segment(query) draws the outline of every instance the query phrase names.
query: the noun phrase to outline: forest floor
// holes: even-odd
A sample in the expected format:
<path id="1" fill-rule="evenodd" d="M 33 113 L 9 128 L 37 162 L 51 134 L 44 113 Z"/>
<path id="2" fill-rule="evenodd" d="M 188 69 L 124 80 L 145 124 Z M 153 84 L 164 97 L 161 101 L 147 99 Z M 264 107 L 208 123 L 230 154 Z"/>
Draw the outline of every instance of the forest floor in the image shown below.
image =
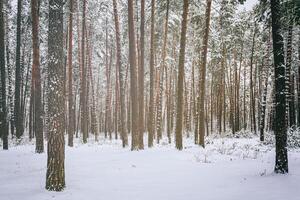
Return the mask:
<path id="1" fill-rule="evenodd" d="M 151 149 L 147 148 L 143 151 L 131 152 L 129 148 L 122 149 L 119 141 L 110 141 L 94 142 L 84 145 L 77 141 L 74 148 L 66 147 L 66 159 L 65 163 L 66 177 L 66 189 L 62 192 L 50 192 L 45 189 L 46 162 L 47 154 L 35 154 L 33 142 L 12 147 L 7 151 L 0 150 L 0 200 L 120 200 L 197 200 L 201 199 L 210 200 L 278 200 L 286 199 L 291 200 L 299 200 L 300 192 L 300 149 L 289 150 L 289 167 L 290 173 L 286 175 L 273 174 L 275 153 L 272 145 L 262 145 L 257 137 L 244 138 L 222 137 L 208 137 L 205 149 L 193 144 L 193 139 L 184 139 L 184 151 L 179 151 L 174 148 L 174 144 L 169 145 L 165 141 Z"/>

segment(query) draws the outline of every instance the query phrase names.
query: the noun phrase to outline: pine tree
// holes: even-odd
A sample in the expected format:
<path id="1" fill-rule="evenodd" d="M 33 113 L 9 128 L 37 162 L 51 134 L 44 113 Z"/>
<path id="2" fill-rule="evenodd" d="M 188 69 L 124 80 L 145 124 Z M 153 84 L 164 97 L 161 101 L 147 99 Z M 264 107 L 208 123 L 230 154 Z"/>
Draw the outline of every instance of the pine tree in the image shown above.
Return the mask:
<path id="1" fill-rule="evenodd" d="M 132 114 L 131 125 L 132 137 L 131 150 L 138 150 L 139 142 L 139 126 L 138 121 L 139 123 L 138 108 L 138 97 L 137 76 L 136 55 L 136 45 L 135 34 L 134 15 L 133 4 L 133 0 L 128 0 L 128 26 L 129 34 L 128 32 L 129 40 L 129 51 L 130 73 L 130 90 L 131 100 L 130 98 L 131 104 L 131 116 Z"/>
<path id="2" fill-rule="evenodd" d="M 166 16 L 165 18 L 163 43 L 162 52 L 162 61 L 159 72 L 159 90 L 158 94 L 157 117 L 157 140 L 159 144 L 159 141 L 162 137 L 162 128 L 163 124 L 162 113 L 162 107 L 163 101 L 162 103 L 163 91 L 163 86 L 164 74 L 166 66 L 167 47 L 168 37 L 168 33 L 169 13 L 169 0 L 167 0 L 166 5 Z"/>
<path id="3" fill-rule="evenodd" d="M 204 108 L 206 92 L 205 90 L 206 84 L 206 74 L 207 54 L 208 43 L 209 31 L 210 20 L 211 4 L 211 0 L 207 0 L 206 10 L 205 19 L 206 17 L 205 27 L 205 31 L 203 39 L 201 58 L 200 81 L 201 81 L 200 86 L 200 92 L 199 97 L 200 95 L 199 108 L 199 144 L 204 147 L 205 144 L 204 139 L 205 134 L 204 119 L 205 121 Z"/>
<path id="4" fill-rule="evenodd" d="M 177 109 L 176 124 L 176 128 L 175 132 L 176 136 L 176 147 L 178 150 L 182 150 L 183 146 L 182 145 L 182 141 L 183 121 L 183 88 L 184 82 L 183 84 L 184 78 L 184 73 L 185 53 L 186 39 L 187 23 L 189 0 L 184 0 L 183 9 L 182 19 L 181 28 L 180 49 L 179 56 L 178 73 L 177 94 Z"/>
<path id="5" fill-rule="evenodd" d="M 63 0 L 49 0 L 49 24 L 48 47 L 48 54 L 49 62 L 48 60 L 49 83 L 49 93 L 48 97 L 49 109 L 48 113 L 49 117 L 48 153 L 46 181 L 46 189 L 52 191 L 62 191 L 65 187 L 65 170 L 64 166 L 65 154 L 64 127 L 64 104 L 65 100 L 64 93 L 64 82 L 63 78 L 64 74 L 64 58 L 63 35 Z"/>
<path id="6" fill-rule="evenodd" d="M 14 116 L 15 122 L 16 134 L 17 138 L 20 138 L 23 134 L 22 126 L 23 126 L 22 120 L 21 97 L 21 48 L 21 21 L 22 15 L 21 17 L 22 9 L 22 0 L 18 0 L 17 9 L 17 26 L 16 45 L 16 62 L 15 81 L 15 95 Z"/>
<path id="7" fill-rule="evenodd" d="M 124 79 L 123 75 L 124 71 L 122 67 L 123 67 L 121 57 L 121 43 L 120 32 L 119 21 L 117 5 L 117 1 L 115 0 L 113 0 L 114 16 L 115 23 L 116 39 L 116 64 L 118 68 L 119 76 L 118 75 L 119 81 L 120 103 L 120 112 L 121 128 L 121 132 L 122 146 L 124 147 L 128 145 L 128 138 L 126 130 L 125 119 L 126 110 L 125 109 L 125 96 Z"/>
<path id="8" fill-rule="evenodd" d="M 4 39 L 5 35 L 4 30 L 4 18 L 3 1 L 1 1 L 0 4 L 0 54 L 0 78 L 1 82 L 0 89 L 1 94 L 0 95 L 0 128 L 1 132 L 0 137 L 2 138 L 3 144 L 3 149 L 7 150 L 8 148 L 8 133 L 7 116 L 6 97 L 6 77 L 5 52 L 5 43 Z"/>
<path id="9" fill-rule="evenodd" d="M 32 27 L 33 54 L 32 75 L 32 82 L 33 86 L 32 87 L 33 91 L 30 92 L 32 92 L 34 107 L 33 105 L 34 111 L 34 130 L 36 137 L 36 152 L 41 154 L 44 150 L 43 125 L 42 114 L 43 110 L 42 109 L 41 88 L 40 62 L 40 58 L 39 37 L 39 4 L 38 0 L 31 0 L 31 8 L 32 22 L 33 20 Z"/>
<path id="10" fill-rule="evenodd" d="M 73 50 L 73 11 L 74 9 L 73 0 L 70 0 L 69 3 L 69 7 L 70 11 L 69 16 L 69 28 L 68 52 L 68 108 L 69 113 L 68 130 L 68 146 L 72 147 L 73 145 L 73 137 L 75 130 L 75 110 L 73 100 L 73 69 L 72 65 L 73 66 L 72 62 L 73 62 L 72 56 Z"/>
<path id="11" fill-rule="evenodd" d="M 145 61 L 144 55 L 145 41 L 144 43 L 145 33 L 145 7 L 145 0 L 141 0 L 141 13 L 140 32 L 141 36 L 140 37 L 140 57 L 139 59 L 140 63 L 138 72 L 138 76 L 139 88 L 138 86 L 139 92 L 139 139 L 139 149 L 144 149 L 143 139 L 144 133 L 144 59 Z"/>
<path id="12" fill-rule="evenodd" d="M 87 72 L 85 50 L 85 42 L 86 26 L 85 21 L 86 23 L 86 0 L 84 0 L 83 3 L 83 7 L 82 26 L 81 45 L 81 71 L 82 69 L 81 78 L 81 94 L 80 98 L 81 108 L 81 130 L 83 138 L 83 143 L 87 143 L 88 131 L 88 126 L 87 103 L 87 80 L 86 82 Z"/>
<path id="13" fill-rule="evenodd" d="M 276 142 L 276 152 L 275 173 L 288 173 L 288 166 L 287 143 L 286 116 L 285 81 L 285 68 L 284 57 L 283 38 L 281 34 L 281 27 L 280 20 L 281 16 L 280 5 L 280 0 L 271 0 L 272 29 L 273 46 L 273 50 L 275 73 L 275 118 L 275 130 L 274 130 Z"/>
<path id="14" fill-rule="evenodd" d="M 152 147 L 153 146 L 154 132 L 154 89 L 155 85 L 154 80 L 154 53 L 155 49 L 154 45 L 155 35 L 154 36 L 155 30 L 155 0 L 151 0 L 151 27 L 150 46 L 150 96 L 148 120 L 148 147 Z"/>

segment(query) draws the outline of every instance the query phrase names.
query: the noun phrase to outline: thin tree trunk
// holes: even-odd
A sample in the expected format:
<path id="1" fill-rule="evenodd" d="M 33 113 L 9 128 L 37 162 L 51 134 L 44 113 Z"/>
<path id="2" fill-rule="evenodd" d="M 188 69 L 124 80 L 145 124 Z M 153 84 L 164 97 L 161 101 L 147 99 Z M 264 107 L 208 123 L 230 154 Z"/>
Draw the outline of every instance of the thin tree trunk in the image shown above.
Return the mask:
<path id="1" fill-rule="evenodd" d="M 167 0 L 166 5 L 167 3 L 166 11 L 166 15 L 164 27 L 164 35 L 162 51 L 162 61 L 159 72 L 159 88 L 158 95 L 157 122 L 156 126 L 157 134 L 157 141 L 159 144 L 159 141 L 162 137 L 162 103 L 163 85 L 163 79 L 164 71 L 166 67 L 166 61 L 167 48 L 168 32 L 168 28 L 169 10 L 169 0 Z"/>
<path id="2" fill-rule="evenodd" d="M 287 100 L 287 106 L 288 116 L 287 114 L 289 125 L 290 127 L 294 127 L 295 123 L 295 115 L 294 96 L 294 80 L 291 68 L 292 60 L 292 50 L 293 30 L 293 26 L 291 21 L 288 28 L 288 35 L 287 48 L 287 52 L 286 57 L 287 55 L 286 62 L 286 78 Z"/>
<path id="3" fill-rule="evenodd" d="M 85 23 L 86 17 L 86 0 L 84 0 L 83 3 L 83 9 L 82 26 L 82 30 L 81 49 L 81 59 L 82 65 L 81 63 L 82 70 L 82 74 L 81 93 L 81 130 L 83 137 L 83 143 L 87 143 L 88 132 L 87 113 L 87 89 L 86 72 L 85 53 L 85 36 L 86 30 L 85 32 L 86 27 Z"/>
<path id="4" fill-rule="evenodd" d="M 140 39 L 140 60 L 139 58 L 140 63 L 138 73 L 139 73 L 138 77 L 139 87 L 138 86 L 139 92 L 139 138 L 139 149 L 144 149 L 143 137 L 144 133 L 144 46 L 145 46 L 144 42 L 145 32 L 144 28 L 145 20 L 145 0 L 141 0 L 141 15 L 140 34 L 141 34 Z"/>
<path id="5" fill-rule="evenodd" d="M 34 131 L 36 138 L 36 153 L 41 153 L 44 151 L 43 132 L 42 108 L 41 95 L 41 80 L 40 69 L 40 65 L 39 38 L 39 4 L 38 0 L 31 0 L 31 7 L 32 19 L 33 23 L 32 24 L 32 30 L 33 52 L 33 56 L 32 75 L 33 85 L 34 83 L 32 94 L 33 92 L 34 104 L 34 127 L 35 131 Z"/>
<path id="6" fill-rule="evenodd" d="M 138 99 L 137 77 L 136 52 L 136 44 L 135 33 L 134 17 L 133 0 L 128 0 L 128 23 L 129 35 L 128 33 L 129 39 L 129 51 L 130 73 L 130 88 L 131 102 L 132 118 L 131 123 L 132 137 L 131 150 L 138 150 L 139 148 L 139 124 Z"/>
<path id="7" fill-rule="evenodd" d="M 22 7 L 22 0 L 18 0 L 17 13 L 17 27 L 16 46 L 16 63 L 15 82 L 15 98 L 14 117 L 15 121 L 16 133 L 17 138 L 19 138 L 23 135 L 22 131 L 21 106 L 21 58 L 20 60 L 21 54 L 21 21 L 22 15 L 21 17 Z"/>
<path id="8" fill-rule="evenodd" d="M 253 26 L 255 26 L 253 31 L 252 46 L 250 62 L 250 93 L 251 111 L 252 123 L 251 127 L 253 128 L 255 134 L 257 134 L 256 131 L 256 123 L 255 106 L 255 97 L 254 93 L 253 76 L 253 61 L 254 57 L 255 45 L 256 29 L 256 24 Z"/>
<path id="9" fill-rule="evenodd" d="M 6 69 L 5 60 L 5 51 L 4 53 L 5 46 L 4 37 L 5 39 L 4 26 L 4 18 L 3 1 L 1 1 L 0 4 L 0 53 L 0 68 L 1 82 L 0 89 L 1 93 L 0 100 L 0 126 L 1 132 L 0 137 L 2 138 L 3 144 L 3 149 L 6 150 L 8 149 L 8 133 L 7 116 L 6 97 L 6 80 L 5 67 Z"/>
<path id="10" fill-rule="evenodd" d="M 151 0 L 151 30 L 150 49 L 150 99 L 149 106 L 148 125 L 148 147 L 152 147 L 153 146 L 154 130 L 154 50 L 155 52 L 154 46 L 155 34 L 154 36 L 155 29 L 154 25 L 155 19 L 155 0 Z"/>
<path id="11" fill-rule="evenodd" d="M 206 74 L 207 54 L 208 44 L 209 30 L 210 20 L 211 4 L 212 0 L 207 0 L 206 11 L 206 15 L 205 13 L 206 18 L 205 27 L 205 31 L 203 39 L 201 59 L 201 67 L 200 71 L 201 71 L 200 77 L 201 83 L 200 82 L 200 87 L 199 98 L 200 96 L 199 105 L 199 132 L 199 144 L 203 147 L 205 147 L 205 143 L 204 139 L 205 133 L 205 99 L 206 93 L 205 89 L 206 81 Z"/>
<path id="12" fill-rule="evenodd" d="M 125 109 L 125 95 L 124 78 L 124 74 L 123 76 L 124 71 L 122 67 L 121 52 L 121 43 L 120 34 L 119 21 L 117 5 L 117 1 L 115 0 L 113 0 L 114 15 L 115 21 L 116 41 L 116 64 L 118 68 L 119 77 L 119 81 L 120 101 L 120 110 L 121 126 L 121 130 L 122 146 L 124 147 L 128 145 L 128 138 L 126 130 L 125 119 L 126 110 Z"/>
<path id="13" fill-rule="evenodd" d="M 183 122 L 183 91 L 184 71 L 185 53 L 186 39 L 187 23 L 189 0 L 184 0 L 181 28 L 180 49 L 179 57 L 178 72 L 177 96 L 177 110 L 176 125 L 176 129 L 175 133 L 176 137 L 176 147 L 178 150 L 182 150 L 183 146 L 182 145 L 182 132 L 183 126 L 182 128 Z"/>
<path id="14" fill-rule="evenodd" d="M 73 0 L 70 0 L 70 6 L 69 4 L 70 9 L 69 18 L 69 37 L 68 46 L 69 44 L 68 53 L 68 107 L 69 111 L 68 136 L 68 146 L 73 147 L 73 138 L 75 130 L 75 123 L 74 125 L 75 119 L 75 110 L 73 100 L 73 61 L 72 57 L 73 49 L 73 12 L 74 8 L 73 4 Z"/>

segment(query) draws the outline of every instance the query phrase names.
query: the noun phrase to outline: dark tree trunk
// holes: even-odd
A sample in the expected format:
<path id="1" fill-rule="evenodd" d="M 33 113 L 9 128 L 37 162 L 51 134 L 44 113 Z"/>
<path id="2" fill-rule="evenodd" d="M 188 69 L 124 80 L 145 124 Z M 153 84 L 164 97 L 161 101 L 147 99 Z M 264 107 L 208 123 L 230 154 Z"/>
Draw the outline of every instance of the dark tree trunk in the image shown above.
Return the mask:
<path id="1" fill-rule="evenodd" d="M 5 60 L 5 51 L 4 53 L 5 48 L 5 44 L 4 39 L 5 35 L 4 30 L 4 18 L 3 1 L 1 1 L 0 4 L 0 54 L 0 70 L 1 76 L 0 78 L 1 82 L 0 89 L 1 93 L 0 100 L 0 128 L 1 132 L 0 137 L 2 138 L 3 144 L 3 149 L 6 150 L 8 149 L 8 133 L 7 116 L 6 97 L 6 80 L 5 67 L 6 69 Z"/>
<path id="2" fill-rule="evenodd" d="M 299 96 L 300 92 L 300 44 L 298 44 L 298 79 L 297 92 L 298 100 L 297 98 L 298 102 L 297 100 L 298 105 L 297 116 L 298 117 L 297 122 L 297 126 L 300 127 L 300 94 Z M 299 31 L 299 35 L 298 39 L 299 37 L 298 41 L 300 41 L 300 33 Z"/>
<path id="3" fill-rule="evenodd" d="M 21 22 L 22 0 L 18 0 L 17 17 L 17 27 L 16 46 L 16 63 L 15 82 L 15 97 L 14 116 L 16 130 L 16 134 L 17 138 L 19 138 L 23 135 L 22 130 L 22 123 L 21 96 L 21 48 Z"/>
<path id="4" fill-rule="evenodd" d="M 285 108 L 286 110 L 285 85 L 285 74 L 284 51 L 283 38 L 281 34 L 281 26 L 280 21 L 281 17 L 280 6 L 280 0 L 271 0 L 272 29 L 273 45 L 273 51 L 275 70 L 275 125 L 274 130 L 276 142 L 276 152 L 275 173 L 288 173 L 288 165 L 287 144 L 286 119 L 285 114 L 286 116 Z"/>
<path id="5" fill-rule="evenodd" d="M 52 191 L 62 191 L 65 187 L 65 170 L 64 166 L 65 154 L 64 127 L 64 98 L 64 82 L 63 78 L 64 74 L 64 57 L 63 34 L 63 0 L 49 0 L 49 24 L 48 49 L 49 59 L 48 65 L 49 77 L 49 94 L 48 98 L 49 108 L 49 124 L 48 147 L 47 173 L 46 176 L 46 189 Z"/>

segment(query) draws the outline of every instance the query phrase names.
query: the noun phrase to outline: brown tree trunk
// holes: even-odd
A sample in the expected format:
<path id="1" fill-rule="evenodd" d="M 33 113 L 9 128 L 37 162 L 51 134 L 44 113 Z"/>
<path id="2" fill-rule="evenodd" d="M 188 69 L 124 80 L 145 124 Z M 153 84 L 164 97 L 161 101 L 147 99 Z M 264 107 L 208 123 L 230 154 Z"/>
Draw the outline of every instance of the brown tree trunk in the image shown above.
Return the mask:
<path id="1" fill-rule="evenodd" d="M 139 74 L 138 78 L 139 84 L 139 109 L 139 149 L 144 149 L 143 137 L 144 135 L 144 38 L 145 32 L 144 28 L 145 20 L 145 0 L 141 0 L 141 15 L 140 34 L 141 34 L 140 39 L 140 60 L 139 58 L 140 63 L 138 72 Z"/>
<path id="2" fill-rule="evenodd" d="M 162 53 L 162 62 L 159 71 L 159 87 L 158 96 L 157 121 L 156 125 L 157 135 L 157 141 L 159 144 L 159 141 L 162 137 L 162 106 L 163 82 L 164 71 L 166 67 L 166 61 L 165 63 L 167 51 L 168 30 L 168 26 L 169 10 L 169 0 L 167 0 L 166 5 L 167 3 L 166 11 L 166 15 L 164 27 L 164 35 Z"/>
<path id="3" fill-rule="evenodd" d="M 83 143 L 87 143 L 88 132 L 87 111 L 87 84 L 86 77 L 87 73 L 86 72 L 85 53 L 85 41 L 86 27 L 85 23 L 86 17 L 86 0 L 84 0 L 83 3 L 83 9 L 82 26 L 82 30 L 81 49 L 81 60 L 82 64 L 81 65 L 82 69 L 82 73 L 81 92 L 81 101 L 80 99 L 81 105 L 81 130 L 83 138 Z"/>
<path id="4" fill-rule="evenodd" d="M 124 71 L 122 67 L 121 52 L 121 44 L 120 33 L 119 22 L 117 5 L 117 1 L 115 0 L 113 0 L 114 15 L 115 21 L 116 41 L 116 64 L 118 68 L 119 77 L 119 81 L 120 101 L 120 110 L 121 130 L 122 146 L 124 147 L 128 145 L 128 138 L 126 130 L 125 119 L 126 110 L 125 109 L 125 93 L 124 80 L 123 73 Z"/>
<path id="5" fill-rule="evenodd" d="M 205 126 L 204 122 L 205 118 L 205 99 L 206 93 L 205 89 L 206 81 L 206 72 L 207 54 L 208 44 L 209 30 L 210 20 L 211 4 L 212 0 L 207 0 L 206 11 L 205 17 L 206 15 L 205 31 L 203 39 L 201 59 L 201 63 L 200 70 L 201 71 L 200 78 L 200 89 L 199 98 L 200 96 L 199 103 L 199 130 L 199 143 L 203 148 L 205 145 L 204 139 L 205 133 Z"/>
<path id="6" fill-rule="evenodd" d="M 136 51 L 135 28 L 134 21 L 134 17 L 133 0 L 128 0 L 128 26 L 129 32 L 128 37 L 129 35 L 129 51 L 130 73 L 130 88 L 131 102 L 132 118 L 131 122 L 132 136 L 131 150 L 138 150 L 139 148 L 139 122 L 138 101 L 138 97 L 137 78 Z"/>
<path id="7" fill-rule="evenodd" d="M 154 80 L 154 46 L 155 34 L 154 36 L 155 29 L 154 25 L 155 19 L 155 0 L 151 0 L 151 30 L 150 49 L 150 99 L 149 106 L 148 125 L 148 147 L 152 147 L 153 146 L 154 130 L 154 89 L 155 85 Z"/>
<path id="8" fill-rule="evenodd" d="M 39 4 L 38 0 L 31 0 L 31 4 L 32 24 L 32 31 L 33 51 L 33 55 L 32 74 L 33 92 L 32 90 L 34 101 L 33 99 L 34 104 L 33 108 L 34 108 L 34 130 L 36 137 L 36 150 L 34 150 L 38 153 L 42 153 L 44 151 L 43 132 L 43 128 L 42 111 L 43 113 L 41 98 L 41 82 L 40 67 L 40 63 L 39 58 L 40 60 L 39 43 Z"/>
<path id="9" fill-rule="evenodd" d="M 176 137 L 176 147 L 178 150 L 182 150 L 183 146 L 182 145 L 182 137 L 183 109 L 183 91 L 184 71 L 185 53 L 186 39 L 187 23 L 189 0 L 184 0 L 183 9 L 181 30 L 180 47 L 179 57 L 178 72 L 177 96 L 177 110 L 176 125 L 176 129 L 175 133 Z"/>
<path id="10" fill-rule="evenodd" d="M 74 8 L 73 4 L 73 0 L 70 0 L 70 6 L 69 4 L 70 9 L 69 18 L 69 37 L 68 46 L 69 44 L 68 53 L 68 106 L 69 114 L 68 133 L 68 146 L 72 147 L 73 145 L 73 137 L 75 130 L 75 110 L 73 100 L 73 74 L 72 76 L 73 70 L 72 64 L 73 60 L 72 58 L 73 48 L 73 12 Z"/>

